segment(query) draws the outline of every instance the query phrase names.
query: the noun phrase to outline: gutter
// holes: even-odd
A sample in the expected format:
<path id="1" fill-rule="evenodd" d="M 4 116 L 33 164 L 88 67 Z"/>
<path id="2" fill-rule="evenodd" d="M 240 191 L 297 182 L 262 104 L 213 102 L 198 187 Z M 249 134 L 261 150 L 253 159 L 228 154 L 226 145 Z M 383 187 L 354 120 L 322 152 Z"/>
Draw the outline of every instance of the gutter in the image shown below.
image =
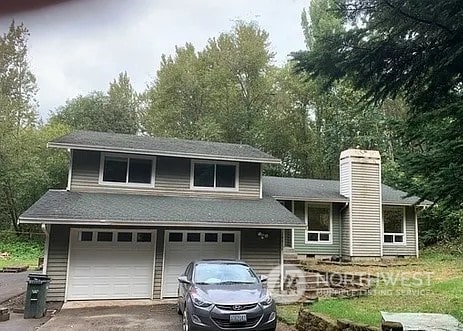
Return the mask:
<path id="1" fill-rule="evenodd" d="M 128 226 L 141 227 L 139 226 L 159 227 L 163 226 L 176 227 L 190 227 L 213 228 L 245 228 L 268 229 L 280 229 L 305 228 L 305 223 L 295 224 L 263 224 L 253 223 L 255 224 L 247 223 L 221 223 L 219 224 L 215 222 L 193 222 L 165 221 L 159 221 L 159 224 L 155 221 L 132 221 L 97 219 L 82 219 L 60 218 L 24 217 L 20 217 L 21 223 L 40 224 L 46 222 L 49 224 L 67 224 L 82 225 Z"/>

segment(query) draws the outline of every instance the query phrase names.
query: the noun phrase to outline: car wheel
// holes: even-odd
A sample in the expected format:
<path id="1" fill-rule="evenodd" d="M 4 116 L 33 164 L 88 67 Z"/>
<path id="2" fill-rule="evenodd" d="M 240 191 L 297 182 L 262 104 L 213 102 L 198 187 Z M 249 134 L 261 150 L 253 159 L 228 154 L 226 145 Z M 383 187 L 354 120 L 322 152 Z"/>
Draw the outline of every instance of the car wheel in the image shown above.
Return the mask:
<path id="1" fill-rule="evenodd" d="M 188 315 L 187 308 L 185 307 L 183 312 L 182 319 L 182 325 L 183 331 L 190 331 L 190 323 Z"/>

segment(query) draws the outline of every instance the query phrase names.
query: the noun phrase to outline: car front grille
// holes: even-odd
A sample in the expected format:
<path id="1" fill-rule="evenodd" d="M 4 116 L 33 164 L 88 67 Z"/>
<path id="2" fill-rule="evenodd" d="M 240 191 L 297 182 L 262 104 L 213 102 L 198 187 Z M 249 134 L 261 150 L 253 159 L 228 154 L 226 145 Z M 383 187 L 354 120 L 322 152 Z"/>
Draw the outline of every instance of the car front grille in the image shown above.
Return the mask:
<path id="1" fill-rule="evenodd" d="M 239 311 L 253 309 L 257 306 L 257 302 L 256 304 L 240 305 L 216 305 L 216 307 L 222 310 L 235 311 Z"/>
<path id="2" fill-rule="evenodd" d="M 224 328 L 229 328 L 236 329 L 243 328 L 247 328 L 255 326 L 259 322 L 260 318 L 261 317 L 256 317 L 254 318 L 248 318 L 247 322 L 241 323 L 232 323 L 227 319 L 225 319 L 213 318 L 213 320 L 219 327 Z"/>

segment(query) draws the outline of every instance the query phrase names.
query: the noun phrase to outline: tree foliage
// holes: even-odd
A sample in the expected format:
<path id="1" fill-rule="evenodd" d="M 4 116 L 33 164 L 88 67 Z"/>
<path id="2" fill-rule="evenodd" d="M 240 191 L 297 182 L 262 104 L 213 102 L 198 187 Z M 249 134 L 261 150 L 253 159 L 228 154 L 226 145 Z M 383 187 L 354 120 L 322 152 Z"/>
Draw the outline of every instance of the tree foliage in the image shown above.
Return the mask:
<path id="1" fill-rule="evenodd" d="M 380 104 L 389 98 L 403 97 L 408 106 L 407 121 L 398 135 L 402 137 L 403 146 L 399 155 L 400 169 L 408 180 L 402 183 L 412 192 L 432 201 L 460 205 L 463 201 L 462 183 L 463 179 L 463 143 L 461 133 L 463 125 L 462 81 L 463 65 L 463 23 L 460 18 L 463 13 L 463 2 L 456 0 L 443 1 L 417 0 L 400 1 L 396 0 L 333 1 L 332 11 L 341 18 L 348 28 L 340 31 L 326 30 L 319 42 L 310 51 L 293 54 L 299 69 L 314 77 L 324 77 L 329 83 L 348 78 L 356 88 L 366 91 L 364 99 Z"/>
<path id="2" fill-rule="evenodd" d="M 110 83 L 108 91 L 104 93 L 100 91 L 90 93 L 84 96 L 80 95 L 73 99 L 67 101 L 65 105 L 58 108 L 55 113 L 51 116 L 50 122 L 55 122 L 64 124 L 73 129 L 98 131 L 105 132 L 129 133 L 134 134 L 138 132 L 139 128 L 139 122 L 138 118 L 139 110 L 139 97 L 131 85 L 130 80 L 126 72 L 123 72 L 115 79 Z"/>
<path id="3" fill-rule="evenodd" d="M 61 153 L 55 153 L 46 149 L 46 142 L 68 131 L 67 127 L 59 126 L 40 126 L 37 119 L 37 104 L 35 99 L 37 88 L 35 77 L 29 67 L 27 55 L 27 38 L 29 34 L 23 24 L 17 25 L 12 22 L 7 33 L 0 37 L 0 228 L 13 226 L 18 231 L 17 220 L 19 215 L 41 196 L 50 187 L 62 186 L 66 175 L 66 157 Z"/>

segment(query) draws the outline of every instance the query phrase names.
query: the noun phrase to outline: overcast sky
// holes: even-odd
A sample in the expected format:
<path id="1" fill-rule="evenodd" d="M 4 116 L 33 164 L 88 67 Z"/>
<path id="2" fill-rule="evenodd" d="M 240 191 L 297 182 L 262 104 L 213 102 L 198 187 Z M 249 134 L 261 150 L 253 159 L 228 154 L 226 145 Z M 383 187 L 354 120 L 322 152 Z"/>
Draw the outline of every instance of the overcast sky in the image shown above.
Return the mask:
<path id="1" fill-rule="evenodd" d="M 270 34 L 270 39 L 277 63 L 285 63 L 288 53 L 304 48 L 303 36 L 300 24 L 300 16 L 303 9 L 308 6 L 309 0 L 114 0 L 73 0 L 26 12 L 0 13 L 0 29 L 4 33 L 13 18 L 18 22 L 24 22 L 30 31 L 29 48 L 29 56 L 33 73 L 36 75 L 39 87 L 38 98 L 42 118 L 47 119 L 49 111 L 63 104 L 67 99 L 96 90 L 106 90 L 110 81 L 122 71 L 127 71 L 136 90 L 141 91 L 154 77 L 158 68 L 162 54 L 172 54 L 176 45 L 183 45 L 187 42 L 192 42 L 197 49 L 202 48 L 209 38 L 230 30 L 236 20 L 255 21 Z"/>

